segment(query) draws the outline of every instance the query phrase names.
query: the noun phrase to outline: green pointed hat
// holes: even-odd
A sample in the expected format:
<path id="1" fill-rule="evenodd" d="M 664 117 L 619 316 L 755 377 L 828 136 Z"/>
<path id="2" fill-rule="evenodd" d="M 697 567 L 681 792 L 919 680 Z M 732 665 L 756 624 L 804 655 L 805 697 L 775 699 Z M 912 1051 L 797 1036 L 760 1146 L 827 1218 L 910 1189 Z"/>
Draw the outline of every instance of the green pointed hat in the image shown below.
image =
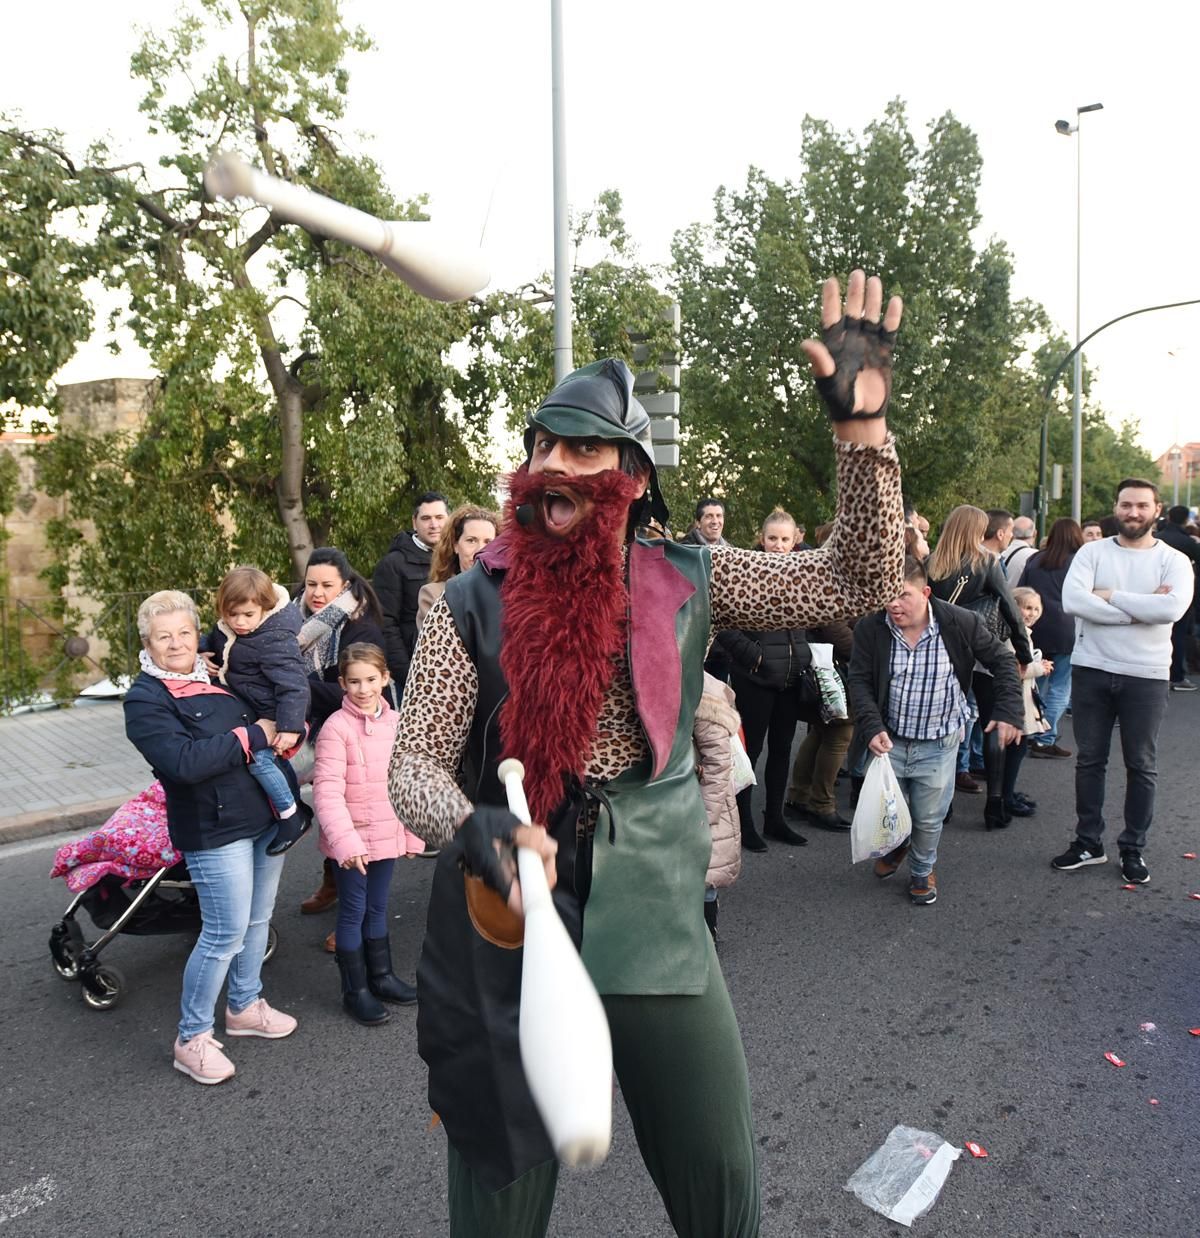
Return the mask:
<path id="1" fill-rule="evenodd" d="M 609 358 L 589 364 L 570 373 L 556 385 L 534 412 L 528 414 L 524 442 L 528 460 L 531 456 L 536 429 L 541 428 L 561 437 L 595 438 L 616 442 L 632 442 L 638 447 L 650 474 L 647 511 L 641 515 L 652 517 L 665 527 L 669 514 L 659 486 L 652 444 L 650 416 L 633 394 L 634 377 L 624 360 Z"/>

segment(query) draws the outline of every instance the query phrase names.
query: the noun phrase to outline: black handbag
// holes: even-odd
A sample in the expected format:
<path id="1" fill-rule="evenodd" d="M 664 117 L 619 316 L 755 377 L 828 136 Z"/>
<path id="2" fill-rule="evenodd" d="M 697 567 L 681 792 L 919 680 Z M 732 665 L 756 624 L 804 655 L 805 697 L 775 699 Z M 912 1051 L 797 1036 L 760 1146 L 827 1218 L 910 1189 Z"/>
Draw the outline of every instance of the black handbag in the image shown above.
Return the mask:
<path id="1" fill-rule="evenodd" d="M 947 601 L 953 605 L 957 604 L 977 615 L 991 634 L 1001 643 L 1008 641 L 1011 635 L 1010 629 L 1000 609 L 999 598 L 993 593 L 982 593 L 967 603 L 958 603 L 958 599 L 970 578 L 965 575 L 959 577 L 954 589 Z"/>

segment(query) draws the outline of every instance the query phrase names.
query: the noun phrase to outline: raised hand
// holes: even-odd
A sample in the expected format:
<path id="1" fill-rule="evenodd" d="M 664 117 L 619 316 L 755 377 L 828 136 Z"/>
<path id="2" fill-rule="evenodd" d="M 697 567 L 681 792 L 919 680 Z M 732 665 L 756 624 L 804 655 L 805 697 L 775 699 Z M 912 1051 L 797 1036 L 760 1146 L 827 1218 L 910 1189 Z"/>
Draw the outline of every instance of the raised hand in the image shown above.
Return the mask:
<path id="1" fill-rule="evenodd" d="M 844 308 L 837 278 L 826 280 L 822 290 L 822 340 L 806 340 L 801 346 L 809 359 L 821 393 L 840 438 L 882 441 L 886 431 L 882 425 L 891 393 L 892 352 L 903 309 L 901 298 L 893 295 L 880 324 L 883 301 L 882 283 L 876 276 L 867 279 L 863 270 L 854 270 L 849 277 Z M 864 435 L 863 421 L 877 420 L 879 427 Z"/>

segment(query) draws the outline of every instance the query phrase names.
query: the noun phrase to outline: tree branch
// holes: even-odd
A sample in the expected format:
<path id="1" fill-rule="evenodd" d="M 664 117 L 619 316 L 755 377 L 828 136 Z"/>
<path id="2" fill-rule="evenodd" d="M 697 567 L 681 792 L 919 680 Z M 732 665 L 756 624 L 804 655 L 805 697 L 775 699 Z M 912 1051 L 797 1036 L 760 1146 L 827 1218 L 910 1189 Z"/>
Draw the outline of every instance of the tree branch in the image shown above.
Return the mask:
<path id="1" fill-rule="evenodd" d="M 283 228 L 285 222 L 272 213 L 257 231 L 246 242 L 242 248 L 240 256 L 242 261 L 246 262 L 274 236 Z"/>

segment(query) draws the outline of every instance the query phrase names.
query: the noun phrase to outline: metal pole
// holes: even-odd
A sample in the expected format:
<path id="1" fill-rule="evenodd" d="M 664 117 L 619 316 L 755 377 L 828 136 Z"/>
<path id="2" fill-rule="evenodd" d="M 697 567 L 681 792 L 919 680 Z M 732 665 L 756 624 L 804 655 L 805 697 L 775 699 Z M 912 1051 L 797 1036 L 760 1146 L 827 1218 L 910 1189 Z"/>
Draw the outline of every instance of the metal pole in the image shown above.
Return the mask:
<path id="1" fill-rule="evenodd" d="M 1077 176 L 1076 265 L 1076 327 L 1075 338 L 1077 351 L 1074 359 L 1072 417 L 1073 429 L 1072 452 L 1072 517 L 1077 523 L 1081 521 L 1082 487 L 1082 352 L 1079 346 L 1081 338 L 1081 119 L 1077 114 L 1076 133 Z"/>
<path id="2" fill-rule="evenodd" d="M 1173 471 L 1174 475 L 1173 498 L 1173 505 L 1178 506 L 1179 502 L 1180 478 L 1180 467 L 1182 456 L 1181 452 L 1177 451 L 1172 454 L 1174 467 Z"/>
<path id="3" fill-rule="evenodd" d="M 561 381 L 573 368 L 569 222 L 566 180 L 562 8 L 561 0 L 551 0 L 553 156 L 554 262 L 554 383 Z"/>

